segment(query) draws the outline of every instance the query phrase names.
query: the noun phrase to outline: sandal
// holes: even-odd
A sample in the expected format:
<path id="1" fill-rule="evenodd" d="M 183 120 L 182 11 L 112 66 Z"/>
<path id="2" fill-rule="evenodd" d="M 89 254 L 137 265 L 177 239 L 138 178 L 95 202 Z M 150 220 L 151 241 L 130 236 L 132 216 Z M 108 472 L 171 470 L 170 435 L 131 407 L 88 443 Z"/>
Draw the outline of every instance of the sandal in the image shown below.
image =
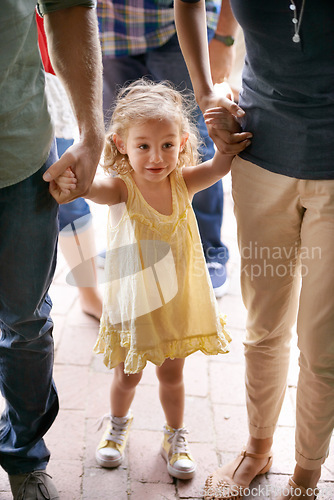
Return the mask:
<path id="1" fill-rule="evenodd" d="M 243 461 L 245 457 L 249 457 L 257 459 L 262 459 L 267 458 L 268 462 L 255 476 L 263 474 L 269 471 L 273 461 L 273 456 L 271 451 L 263 454 L 250 453 L 245 450 L 242 450 L 241 454 L 232 462 L 219 469 L 208 477 L 205 483 L 204 492 L 204 500 L 213 500 L 217 499 L 232 500 L 240 500 L 243 496 L 243 491 L 249 487 L 249 484 L 239 484 L 234 481 L 233 478 L 237 470 Z"/>
<path id="2" fill-rule="evenodd" d="M 303 487 L 296 484 L 292 478 L 289 478 L 290 495 L 285 499 L 288 500 L 299 500 L 304 498 L 306 499 L 311 497 L 311 495 L 314 495 L 314 500 L 316 500 L 319 490 L 318 488 L 313 488 L 315 489 L 309 488 L 307 489 Z"/>

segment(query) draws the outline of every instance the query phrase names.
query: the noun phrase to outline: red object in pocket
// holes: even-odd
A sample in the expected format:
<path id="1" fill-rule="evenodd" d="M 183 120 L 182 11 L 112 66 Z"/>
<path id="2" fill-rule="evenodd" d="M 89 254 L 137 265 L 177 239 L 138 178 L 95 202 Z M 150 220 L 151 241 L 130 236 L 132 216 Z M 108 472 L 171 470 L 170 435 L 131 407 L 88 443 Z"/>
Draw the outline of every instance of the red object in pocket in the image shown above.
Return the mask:
<path id="1" fill-rule="evenodd" d="M 46 36 L 44 28 L 44 22 L 42 17 L 36 12 L 36 17 L 38 36 L 38 43 L 40 51 L 43 64 L 45 71 L 54 75 L 55 75 L 49 56 Z"/>

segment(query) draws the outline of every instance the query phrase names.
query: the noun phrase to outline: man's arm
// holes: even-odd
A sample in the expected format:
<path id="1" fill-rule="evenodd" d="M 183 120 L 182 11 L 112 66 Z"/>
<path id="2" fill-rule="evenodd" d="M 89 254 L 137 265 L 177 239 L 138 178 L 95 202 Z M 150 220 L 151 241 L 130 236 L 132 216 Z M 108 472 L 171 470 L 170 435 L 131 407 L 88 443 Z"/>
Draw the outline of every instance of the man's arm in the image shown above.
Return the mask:
<path id="1" fill-rule="evenodd" d="M 61 80 L 68 94 L 78 123 L 80 134 L 80 141 L 67 150 L 59 161 L 52 165 L 44 175 L 44 180 L 49 181 L 64 172 L 70 166 L 77 178 L 77 188 L 72 193 L 68 201 L 84 194 L 88 189 L 94 176 L 100 157 L 104 142 L 104 130 L 102 104 L 102 65 L 97 23 L 95 10 L 87 7 L 77 6 L 45 14 L 44 19 L 50 57 L 54 69 L 57 75 Z"/>
<path id="2" fill-rule="evenodd" d="M 232 117 L 240 117 L 244 115 L 244 111 L 235 103 L 225 97 L 217 95 L 214 91 L 210 67 L 206 28 L 205 0 L 186 1 L 175 0 L 175 21 L 180 45 L 192 82 L 196 99 L 203 113 L 210 108 L 223 107 L 226 111 L 226 128 L 223 130 L 218 130 L 208 126 L 208 130 L 217 147 L 222 153 L 237 154 L 248 145 L 247 141 L 252 135 L 248 133 L 235 133 L 240 129 Z"/>

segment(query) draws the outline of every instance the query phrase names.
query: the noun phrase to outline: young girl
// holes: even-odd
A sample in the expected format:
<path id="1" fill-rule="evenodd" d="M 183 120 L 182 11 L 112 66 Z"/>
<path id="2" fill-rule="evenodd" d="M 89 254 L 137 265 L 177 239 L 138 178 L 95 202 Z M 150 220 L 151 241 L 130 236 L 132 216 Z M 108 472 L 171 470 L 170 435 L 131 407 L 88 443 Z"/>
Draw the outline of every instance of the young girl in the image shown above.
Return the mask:
<path id="1" fill-rule="evenodd" d="M 86 197 L 95 202 L 109 205 L 108 244 L 103 315 L 95 351 L 104 354 L 104 363 L 115 371 L 111 387 L 111 412 L 109 425 L 96 451 L 97 462 L 104 467 L 117 467 L 122 461 L 132 417 L 130 407 L 147 361 L 154 363 L 159 381 L 159 395 L 166 419 L 161 453 L 167 463 L 168 472 L 176 478 L 187 479 L 193 476 L 196 466 L 189 452 L 183 424 L 184 402 L 183 366 L 185 357 L 199 350 L 209 355 L 227 352 L 230 338 L 224 328 L 225 322 L 220 316 L 207 270 L 191 201 L 194 194 L 216 182 L 229 171 L 232 157 L 217 152 L 212 160 L 194 167 L 197 159 L 197 140 L 182 95 L 166 83 L 157 84 L 141 80 L 121 91 L 114 110 L 104 152 L 104 168 L 110 176 L 105 179 L 95 179 Z M 75 186 L 74 173 L 66 172 L 52 188 L 55 198 Z M 207 115 L 212 120 L 219 121 L 218 109 Z"/>

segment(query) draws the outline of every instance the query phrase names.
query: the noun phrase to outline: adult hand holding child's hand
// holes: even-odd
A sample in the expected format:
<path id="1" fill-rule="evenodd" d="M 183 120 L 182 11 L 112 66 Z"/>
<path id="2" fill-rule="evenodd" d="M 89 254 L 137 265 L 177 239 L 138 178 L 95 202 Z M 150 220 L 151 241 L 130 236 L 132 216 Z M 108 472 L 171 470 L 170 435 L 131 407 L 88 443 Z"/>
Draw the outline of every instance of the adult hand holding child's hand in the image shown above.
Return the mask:
<path id="1" fill-rule="evenodd" d="M 227 82 L 215 85 L 214 90 L 211 94 L 203 97 L 200 106 L 203 112 L 208 131 L 218 150 L 224 154 L 237 154 L 246 148 L 250 143 L 249 141 L 253 135 L 249 132 L 241 132 L 241 128 L 237 120 L 243 117 L 245 113 L 232 99 L 232 92 Z"/>
<path id="2" fill-rule="evenodd" d="M 49 190 L 51 194 L 54 198 L 59 204 L 67 203 L 68 198 L 77 187 L 77 178 L 69 166 L 61 175 L 51 181 L 49 186 Z"/>

